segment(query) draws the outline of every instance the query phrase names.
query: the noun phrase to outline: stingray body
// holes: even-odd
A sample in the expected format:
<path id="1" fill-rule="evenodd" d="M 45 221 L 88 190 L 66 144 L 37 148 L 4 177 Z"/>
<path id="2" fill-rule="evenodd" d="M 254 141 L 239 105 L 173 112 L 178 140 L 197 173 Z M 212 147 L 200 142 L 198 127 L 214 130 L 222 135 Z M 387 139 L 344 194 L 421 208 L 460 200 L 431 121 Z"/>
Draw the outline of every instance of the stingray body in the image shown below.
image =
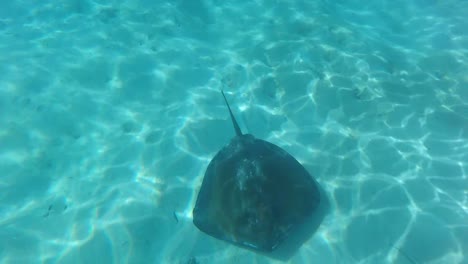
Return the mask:
<path id="1" fill-rule="evenodd" d="M 286 239 L 295 228 L 303 223 L 316 209 L 320 202 L 320 196 L 318 188 L 313 178 L 297 160 L 280 147 L 251 135 L 242 133 L 235 119 L 223 92 L 222 93 L 229 111 L 236 135 L 227 146 L 223 147 L 210 162 L 205 173 L 193 212 L 193 221 L 196 227 L 205 233 L 216 238 L 238 245 L 260 251 L 271 252 Z"/>

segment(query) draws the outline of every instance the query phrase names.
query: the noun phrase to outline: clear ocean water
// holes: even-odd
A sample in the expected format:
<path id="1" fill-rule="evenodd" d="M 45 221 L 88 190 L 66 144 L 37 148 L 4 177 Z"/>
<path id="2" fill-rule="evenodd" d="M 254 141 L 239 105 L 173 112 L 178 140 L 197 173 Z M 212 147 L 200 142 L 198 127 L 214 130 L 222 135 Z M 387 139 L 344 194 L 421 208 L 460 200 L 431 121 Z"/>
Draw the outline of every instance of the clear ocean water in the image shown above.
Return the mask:
<path id="1" fill-rule="evenodd" d="M 468 263 L 468 0 L 378 0 L 374 1 L 340 0 L 126 0 L 122 1 L 86 0 L 48 1 L 12 0 L 0 2 L 0 263 L 174 263 L 179 264 L 232 263 Z M 198 231 L 192 223 L 192 209 L 208 163 L 217 151 L 235 135 L 221 95 L 221 88 L 225 91 L 243 130 L 284 148 L 299 160 L 320 184 L 329 199 L 329 210 L 318 229 L 288 261 L 278 260 L 216 240 Z"/>

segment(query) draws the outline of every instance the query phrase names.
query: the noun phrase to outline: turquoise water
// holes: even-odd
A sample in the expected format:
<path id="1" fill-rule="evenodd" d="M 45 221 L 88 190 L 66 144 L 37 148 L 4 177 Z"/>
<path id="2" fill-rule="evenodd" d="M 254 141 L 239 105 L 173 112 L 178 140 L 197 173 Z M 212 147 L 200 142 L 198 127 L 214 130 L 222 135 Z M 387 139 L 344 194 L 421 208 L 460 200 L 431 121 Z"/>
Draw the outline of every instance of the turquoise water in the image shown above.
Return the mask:
<path id="1" fill-rule="evenodd" d="M 330 209 L 316 233 L 289 259 L 289 263 L 468 263 L 468 18 L 468 2 L 461 0 L 433 1 L 411 0 L 384 1 L 240 0 L 105 1 L 96 0 L 43 1 L 18 0 L 0 2 L 0 263 L 283 263 L 278 260 L 227 244 L 204 235 L 193 226 L 191 212 L 207 165 L 216 152 L 231 139 L 234 133 L 219 90 L 224 89 L 243 130 L 283 147 L 299 160 L 322 186 L 330 202 Z"/>

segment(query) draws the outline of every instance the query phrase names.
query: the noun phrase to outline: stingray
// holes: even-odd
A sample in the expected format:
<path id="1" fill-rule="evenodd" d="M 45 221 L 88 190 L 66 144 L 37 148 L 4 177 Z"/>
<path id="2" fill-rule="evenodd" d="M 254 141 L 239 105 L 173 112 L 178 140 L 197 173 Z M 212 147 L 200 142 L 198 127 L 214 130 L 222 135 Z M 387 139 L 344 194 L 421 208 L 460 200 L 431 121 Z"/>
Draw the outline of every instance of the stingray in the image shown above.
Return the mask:
<path id="1" fill-rule="evenodd" d="M 291 235 L 292 231 L 305 222 L 317 209 L 320 202 L 320 193 L 316 182 L 303 166 L 292 156 L 281 148 L 269 142 L 256 138 L 250 134 L 243 134 L 233 114 L 223 91 L 221 91 L 232 121 L 236 135 L 231 141 L 216 154 L 207 167 L 193 212 L 193 221 L 195 226 L 203 232 L 215 238 L 226 241 L 239 246 L 263 252 L 272 252 Z"/>

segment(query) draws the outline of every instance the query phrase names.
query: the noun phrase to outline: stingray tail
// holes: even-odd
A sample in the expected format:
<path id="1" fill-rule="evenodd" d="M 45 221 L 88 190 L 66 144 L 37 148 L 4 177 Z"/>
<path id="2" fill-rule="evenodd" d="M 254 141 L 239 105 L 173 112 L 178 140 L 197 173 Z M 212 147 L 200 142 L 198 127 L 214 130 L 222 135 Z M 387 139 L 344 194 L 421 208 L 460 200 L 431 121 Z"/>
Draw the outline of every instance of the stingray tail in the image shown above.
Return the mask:
<path id="1" fill-rule="evenodd" d="M 232 112 L 227 100 L 223 91 L 222 89 L 221 91 L 223 96 L 226 104 L 229 111 L 232 122 L 237 136 L 242 136 L 242 133 L 238 124 Z"/>

